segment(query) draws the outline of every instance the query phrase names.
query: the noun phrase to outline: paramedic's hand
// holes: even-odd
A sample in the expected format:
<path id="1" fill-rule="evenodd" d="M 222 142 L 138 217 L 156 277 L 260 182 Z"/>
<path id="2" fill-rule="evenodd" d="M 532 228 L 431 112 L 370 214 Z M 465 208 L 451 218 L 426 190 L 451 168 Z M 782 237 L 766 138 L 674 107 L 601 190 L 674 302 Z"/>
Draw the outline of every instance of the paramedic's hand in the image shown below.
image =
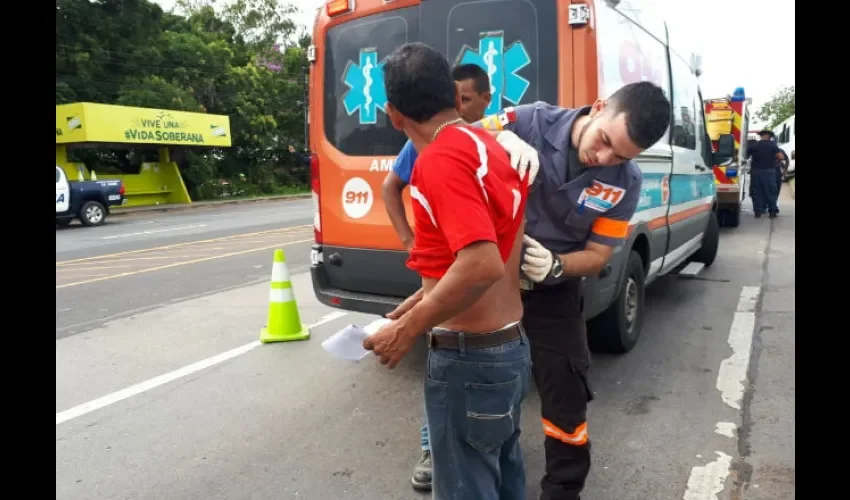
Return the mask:
<path id="1" fill-rule="evenodd" d="M 527 277 L 533 281 L 538 283 L 544 280 L 551 270 L 554 263 L 555 255 L 549 250 L 543 247 L 539 242 L 524 234 L 523 241 L 527 247 L 523 256 L 523 261 L 520 267 Z"/>
<path id="2" fill-rule="evenodd" d="M 520 178 L 524 178 L 527 172 L 529 175 L 529 187 L 533 183 L 539 169 L 539 160 L 537 151 L 511 131 L 504 130 L 495 137 L 498 143 L 509 153 L 512 167 L 519 173 Z"/>
<path id="3" fill-rule="evenodd" d="M 389 365 L 389 369 L 393 369 L 401 360 L 414 346 L 417 337 L 404 332 L 399 327 L 400 321 L 392 321 L 364 340 L 363 345 L 364 349 L 373 351 L 375 355 L 379 357 L 382 365 Z"/>

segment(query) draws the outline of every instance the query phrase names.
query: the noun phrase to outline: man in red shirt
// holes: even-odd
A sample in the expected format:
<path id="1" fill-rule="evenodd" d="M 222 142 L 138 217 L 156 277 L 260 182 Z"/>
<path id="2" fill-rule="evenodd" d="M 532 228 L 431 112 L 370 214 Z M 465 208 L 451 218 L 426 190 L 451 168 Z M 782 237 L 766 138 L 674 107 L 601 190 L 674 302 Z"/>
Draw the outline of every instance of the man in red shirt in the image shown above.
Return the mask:
<path id="1" fill-rule="evenodd" d="M 463 124 L 459 114 L 460 103 L 446 58 L 421 42 L 402 45 L 387 58 L 384 68 L 388 117 L 396 128 L 405 132 L 419 153 L 410 183 L 414 215 L 414 240 L 407 265 L 422 276 L 422 288 L 386 317 L 394 320 L 364 341 L 364 345 L 392 369 L 410 350 L 421 335 L 428 334 L 429 349 L 425 399 L 433 465 L 433 499 L 438 500 L 525 500 L 525 472 L 519 444 L 521 403 L 530 389 L 531 365 L 529 343 L 520 322 L 523 311 L 519 288 L 519 272 L 527 183 L 511 166 L 507 153 L 487 132 Z"/>

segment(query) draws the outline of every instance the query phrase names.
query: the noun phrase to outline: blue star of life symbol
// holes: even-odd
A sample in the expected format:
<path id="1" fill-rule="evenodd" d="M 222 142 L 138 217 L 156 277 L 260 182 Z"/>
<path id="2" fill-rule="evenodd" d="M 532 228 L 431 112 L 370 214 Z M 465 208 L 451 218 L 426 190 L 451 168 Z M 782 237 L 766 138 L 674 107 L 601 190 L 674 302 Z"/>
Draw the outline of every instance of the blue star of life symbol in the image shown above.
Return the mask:
<path id="1" fill-rule="evenodd" d="M 359 65 L 349 61 L 343 74 L 343 83 L 350 88 L 343 97 L 343 104 L 349 117 L 359 110 L 359 124 L 375 124 L 377 120 L 377 110 L 385 111 L 385 105 L 387 100 L 384 82 L 383 70 L 384 62 L 378 62 L 378 57 L 376 49 L 361 49 L 359 55 Z"/>
<path id="2" fill-rule="evenodd" d="M 529 88 L 530 81 L 516 74 L 531 62 L 529 55 L 521 41 L 514 42 L 505 51 L 504 32 L 488 32 L 481 34 L 477 51 L 468 46 L 464 46 L 459 55 L 458 64 L 474 63 L 483 68 L 487 73 L 491 83 L 491 102 L 485 112 L 490 115 L 496 113 L 502 108 L 502 98 L 517 106 Z"/>

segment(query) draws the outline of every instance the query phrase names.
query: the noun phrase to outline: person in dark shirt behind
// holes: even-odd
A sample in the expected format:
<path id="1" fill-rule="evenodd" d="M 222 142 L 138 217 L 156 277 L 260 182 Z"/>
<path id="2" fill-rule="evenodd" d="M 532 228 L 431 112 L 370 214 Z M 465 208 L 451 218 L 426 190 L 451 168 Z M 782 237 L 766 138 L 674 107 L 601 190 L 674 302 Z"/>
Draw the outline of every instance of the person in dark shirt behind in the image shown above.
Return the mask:
<path id="1" fill-rule="evenodd" d="M 779 211 L 777 204 L 779 192 L 777 178 L 777 163 L 782 161 L 784 156 L 780 148 L 772 139 L 774 135 L 771 130 L 764 130 L 760 132 L 760 140 L 747 149 L 747 157 L 751 159 L 751 179 L 753 206 L 756 218 L 760 218 L 767 211 L 772 219 L 776 217 Z"/>
<path id="2" fill-rule="evenodd" d="M 380 358 L 380 362 L 392 368 L 411 350 L 418 338 L 427 333 L 429 347 L 425 399 L 433 465 L 432 491 L 434 500 L 526 500 L 526 481 L 519 441 L 522 403 L 531 386 L 531 363 L 529 343 L 521 323 L 523 307 L 520 295 L 519 268 L 529 176 L 522 177 L 512 166 L 507 151 L 484 130 L 464 124 L 458 110 L 462 107 L 446 58 L 422 43 L 408 43 L 395 50 L 386 60 L 384 68 L 388 118 L 396 129 L 406 132 L 419 154 L 410 180 L 415 239 L 406 265 L 420 275 L 423 287 L 387 316 L 392 321 L 364 340 L 364 347 Z"/>

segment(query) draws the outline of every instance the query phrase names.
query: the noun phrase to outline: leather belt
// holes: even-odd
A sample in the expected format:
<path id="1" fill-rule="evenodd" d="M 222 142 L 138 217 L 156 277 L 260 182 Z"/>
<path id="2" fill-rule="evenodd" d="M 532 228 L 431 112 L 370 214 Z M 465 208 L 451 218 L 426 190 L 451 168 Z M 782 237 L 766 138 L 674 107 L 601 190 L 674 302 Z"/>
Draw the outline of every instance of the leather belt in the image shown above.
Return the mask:
<path id="1" fill-rule="evenodd" d="M 463 341 L 464 349 L 484 349 L 498 346 L 508 342 L 522 338 L 523 329 L 521 323 L 490 333 L 476 334 L 463 333 Z M 460 332 L 438 329 L 433 329 L 427 333 L 429 348 L 450 349 L 458 350 L 460 347 Z"/>

